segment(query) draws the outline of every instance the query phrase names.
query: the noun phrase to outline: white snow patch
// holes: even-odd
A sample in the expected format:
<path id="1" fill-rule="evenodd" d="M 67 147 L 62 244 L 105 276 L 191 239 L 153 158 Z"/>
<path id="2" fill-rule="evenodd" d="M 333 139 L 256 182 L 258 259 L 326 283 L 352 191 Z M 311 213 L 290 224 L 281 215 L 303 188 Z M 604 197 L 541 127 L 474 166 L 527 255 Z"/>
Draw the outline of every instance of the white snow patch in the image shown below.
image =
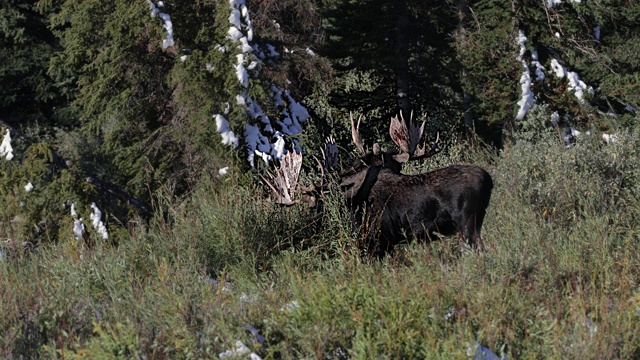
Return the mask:
<path id="1" fill-rule="evenodd" d="M 533 50 L 531 52 L 532 60 L 532 64 L 536 67 L 535 71 L 536 77 L 536 81 L 541 81 L 545 79 L 545 69 L 539 61 L 538 55 L 537 51 Z"/>
<path id="2" fill-rule="evenodd" d="M 507 356 L 499 357 L 488 348 L 482 345 L 476 341 L 474 341 L 467 346 L 467 356 L 475 360 L 507 360 Z"/>
<path id="3" fill-rule="evenodd" d="M 233 41 L 231 42 L 237 42 L 243 35 L 241 31 L 237 28 L 233 26 L 231 27 L 230 27 L 227 34 L 229 39 Z"/>
<path id="4" fill-rule="evenodd" d="M 556 60 L 558 59 L 552 59 L 551 62 L 551 66 L 553 71 L 554 71 L 556 78 L 563 78 L 566 74 L 566 69 Z"/>
<path id="5" fill-rule="evenodd" d="M 251 86 L 251 80 L 262 67 L 262 60 L 268 57 L 276 57 L 280 56 L 273 45 L 266 44 L 267 54 L 262 51 L 259 46 L 251 43 L 253 36 L 253 29 L 248 9 L 244 0 L 229 0 L 231 10 L 228 20 L 230 25 L 226 36 L 233 42 L 239 42 L 237 47 L 242 52 L 236 55 L 236 61 L 233 65 L 236 77 L 241 86 L 241 90 L 236 95 L 236 104 L 240 106 L 245 110 L 249 123 L 245 125 L 244 140 L 248 153 L 248 160 L 253 167 L 256 155 L 268 164 L 274 157 L 280 157 L 286 152 L 287 136 L 298 134 L 303 130 L 301 124 L 307 121 L 309 114 L 306 108 L 297 101 L 287 92 L 281 91 L 274 86 L 270 86 L 274 103 L 282 115 L 282 119 L 271 120 L 263 112 L 261 106 L 248 95 L 248 90 Z M 223 137 L 223 143 L 238 145 L 237 136 L 228 130 L 228 122 L 220 115 L 215 115 L 218 125 L 218 131 Z M 309 55 L 316 56 L 311 49 L 307 49 Z M 296 148 L 296 140 L 292 140 L 294 148 Z"/>
<path id="6" fill-rule="evenodd" d="M 106 228 L 104 224 L 101 220 L 102 212 L 100 211 L 95 203 L 91 203 L 91 207 L 93 211 L 90 217 L 93 226 L 98 232 L 102 237 L 104 240 L 108 239 L 108 233 Z"/>
<path id="7" fill-rule="evenodd" d="M 237 63 L 235 66 L 236 71 L 236 75 L 240 83 L 244 88 L 248 88 L 248 75 L 247 71 L 244 67 L 243 62 L 244 64 L 244 54 L 238 54 L 237 57 Z"/>
<path id="8" fill-rule="evenodd" d="M 517 58 L 522 64 L 523 70 L 519 83 L 521 87 L 521 91 L 522 95 L 521 100 L 516 104 L 520 107 L 516 116 L 516 120 L 522 120 L 534 104 L 534 95 L 531 89 L 531 82 L 530 71 L 527 63 L 524 59 L 524 55 L 526 52 L 525 44 L 528 40 L 523 31 L 519 29 L 519 33 L 516 41 L 520 48 Z M 537 59 L 537 52 L 535 56 Z"/>
<path id="9" fill-rule="evenodd" d="M 284 305 L 284 306 L 279 310 L 288 312 L 293 311 L 299 309 L 300 305 L 298 301 L 296 300 L 294 300 Z"/>
<path id="10" fill-rule="evenodd" d="M 299 103 L 292 97 L 288 91 L 285 91 L 284 94 L 289 102 L 289 109 L 294 117 L 301 122 L 306 122 L 310 116 L 306 108 Z M 303 129 L 300 128 L 298 132 L 299 132 Z"/>
<path id="11" fill-rule="evenodd" d="M 275 50 L 275 46 L 274 46 L 270 44 L 266 44 L 267 50 L 269 52 L 269 56 L 272 57 L 278 57 L 281 55 Z"/>
<path id="12" fill-rule="evenodd" d="M 281 159 L 285 152 L 285 142 L 284 138 L 280 135 L 278 135 L 276 141 L 273 146 L 274 154 L 276 158 Z"/>
<path id="13" fill-rule="evenodd" d="M 0 145 L 0 157 L 6 157 L 6 160 L 9 161 L 14 157 L 13 153 L 13 149 L 11 145 L 11 140 L 10 131 L 8 128 L 1 144 Z"/>
<path id="14" fill-rule="evenodd" d="M 516 116 L 516 120 L 522 120 L 534 104 L 534 95 L 531 89 L 531 81 L 529 73 L 529 70 L 525 68 L 520 80 L 521 89 L 522 93 L 522 99 L 516 104 L 520 107 L 518 113 Z"/>
<path id="15" fill-rule="evenodd" d="M 165 49 L 174 45 L 174 41 L 173 36 L 174 35 L 172 22 L 171 21 L 170 15 L 169 15 L 165 13 L 160 13 L 159 16 L 164 22 L 163 26 L 166 30 L 167 38 L 163 40 L 162 48 Z"/>
<path id="16" fill-rule="evenodd" d="M 235 148 L 238 144 L 238 139 L 234 133 L 230 129 L 229 123 L 223 115 L 217 114 L 213 116 L 216 120 L 217 132 L 221 135 L 223 144 L 232 146 Z"/>
<path id="17" fill-rule="evenodd" d="M 578 74 L 574 72 L 567 72 L 567 76 L 569 83 L 569 90 L 573 91 L 575 95 L 580 101 L 584 100 L 585 91 L 592 92 L 587 90 L 587 86 L 584 82 L 580 80 Z"/>
<path id="18" fill-rule="evenodd" d="M 239 9 L 235 8 L 231 10 L 231 13 L 228 19 L 230 24 L 234 26 L 235 28 L 240 29 L 242 28 L 241 19 L 241 15 Z"/>
<path id="19" fill-rule="evenodd" d="M 82 218 L 74 220 L 73 229 L 73 233 L 77 241 L 78 240 L 82 239 L 85 230 L 85 226 L 83 223 L 83 219 Z"/>
<path id="20" fill-rule="evenodd" d="M 259 62 L 255 61 L 254 61 L 252 61 L 247 67 L 248 70 L 254 70 L 257 66 L 258 68 Z"/>
<path id="21" fill-rule="evenodd" d="M 77 218 L 77 213 L 75 207 L 75 203 L 71 203 L 71 216 L 74 218 L 73 231 L 75 237 L 77 241 L 78 240 L 82 239 L 85 229 L 82 218 L 78 219 Z"/>
<path id="22" fill-rule="evenodd" d="M 232 358 L 247 357 L 252 360 L 261 360 L 261 357 L 256 354 L 249 349 L 241 340 L 237 340 L 233 349 L 227 350 L 225 352 L 219 353 L 219 359 Z"/>
<path id="23" fill-rule="evenodd" d="M 242 327 L 245 329 L 249 331 L 260 344 L 263 344 L 266 340 L 259 332 L 259 330 L 253 326 L 248 324 L 246 324 Z"/>
<path id="24" fill-rule="evenodd" d="M 167 38 L 163 40 L 162 48 L 164 49 L 170 47 L 174 45 L 174 41 L 173 36 L 174 36 L 173 27 L 171 20 L 170 15 L 165 13 L 161 13 L 158 8 L 164 6 L 164 4 L 162 1 L 158 2 L 158 6 L 149 0 L 146 1 L 150 4 L 149 5 L 151 13 L 151 17 L 160 17 L 163 21 L 163 26 L 165 29 Z"/>
<path id="25" fill-rule="evenodd" d="M 245 53 L 252 52 L 253 50 L 254 49 L 250 46 L 248 41 L 249 41 L 247 37 L 244 36 L 239 39 L 239 40 L 241 44 L 239 47 L 240 47 L 242 52 Z"/>
<path id="26" fill-rule="evenodd" d="M 158 16 L 159 12 L 159 9 L 155 6 L 157 5 L 153 4 L 150 0 L 148 0 L 149 6 L 150 4 L 151 17 L 155 17 Z"/>

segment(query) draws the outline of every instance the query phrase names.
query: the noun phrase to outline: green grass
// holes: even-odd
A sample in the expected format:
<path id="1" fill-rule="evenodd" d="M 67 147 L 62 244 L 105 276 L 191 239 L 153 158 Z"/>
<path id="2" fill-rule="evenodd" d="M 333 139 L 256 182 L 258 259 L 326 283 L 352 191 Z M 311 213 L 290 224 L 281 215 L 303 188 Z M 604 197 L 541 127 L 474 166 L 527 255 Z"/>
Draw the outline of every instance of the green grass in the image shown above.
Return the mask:
<path id="1" fill-rule="evenodd" d="M 534 142 L 521 139 L 498 157 L 479 151 L 450 160 L 482 164 L 493 175 L 496 185 L 482 235 L 489 250 L 478 253 L 459 248 L 457 239 L 405 245 L 392 256 L 379 261 L 362 258 L 356 246 L 359 231 L 353 228 L 336 192 L 328 197 L 323 214 L 301 207 L 279 208 L 260 199 L 261 189 L 241 187 L 233 177 L 214 181 L 196 191 L 190 201 L 178 205 L 165 200 L 163 221 L 160 216 L 146 228 L 133 228 L 117 237 L 117 246 L 94 238 L 92 246 L 82 246 L 72 238 L 24 252 L 5 249 L 0 265 L 0 358 L 167 358 L 216 358 L 240 340 L 261 357 L 281 359 L 467 358 L 467 346 L 475 341 L 512 359 L 635 358 L 640 357 L 640 254 L 636 220 L 640 214 L 637 135 L 608 147 L 587 139 L 568 150 L 551 134 Z M 255 326 L 267 341 L 260 343 L 244 325 Z"/>

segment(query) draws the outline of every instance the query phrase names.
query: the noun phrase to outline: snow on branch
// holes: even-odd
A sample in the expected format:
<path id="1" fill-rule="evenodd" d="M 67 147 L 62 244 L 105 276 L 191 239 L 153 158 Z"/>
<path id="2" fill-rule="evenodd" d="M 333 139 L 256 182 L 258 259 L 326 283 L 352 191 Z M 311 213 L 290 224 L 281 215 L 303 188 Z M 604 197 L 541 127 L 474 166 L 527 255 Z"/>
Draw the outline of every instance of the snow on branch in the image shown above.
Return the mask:
<path id="1" fill-rule="evenodd" d="M 8 128 L 1 144 L 0 145 L 0 157 L 6 157 L 7 162 L 8 161 L 12 160 L 13 156 L 13 149 L 11 145 L 11 140 L 10 131 Z"/>
<path id="2" fill-rule="evenodd" d="M 71 203 L 71 216 L 73 217 L 74 221 L 73 228 L 73 232 L 76 239 L 77 240 L 81 240 L 84 234 L 85 230 L 85 226 L 83 223 L 83 218 L 78 219 L 77 217 L 77 213 L 75 209 L 75 203 Z"/>
<path id="3" fill-rule="evenodd" d="M 149 0 L 146 1 L 149 3 L 151 13 L 151 17 L 160 17 L 163 21 L 163 26 L 166 30 L 167 38 L 163 40 L 162 46 L 163 50 L 174 45 L 174 40 L 173 36 L 174 34 L 173 30 L 173 26 L 170 15 L 166 14 L 167 13 L 160 12 L 159 8 L 164 6 L 164 2 L 159 0 L 157 6 Z"/>
<path id="4" fill-rule="evenodd" d="M 96 204 L 92 202 L 91 207 L 93 211 L 89 218 L 91 218 L 93 227 L 97 230 L 99 235 L 101 235 L 102 238 L 106 240 L 108 239 L 108 233 L 106 228 L 103 222 L 101 221 L 102 213 L 98 208 Z"/>
<path id="5" fill-rule="evenodd" d="M 534 104 L 534 95 L 531 89 L 531 80 L 529 70 L 526 66 L 520 78 L 521 92 L 522 90 L 522 96 L 521 100 L 517 102 L 519 109 L 515 119 L 522 120 Z"/>
<path id="6" fill-rule="evenodd" d="M 517 103 L 519 108 L 516 116 L 516 120 L 522 120 L 533 106 L 535 102 L 534 98 L 534 94 L 531 88 L 531 77 L 528 62 L 523 58 L 527 50 L 525 44 L 528 40 L 523 31 L 519 29 L 519 33 L 516 41 L 519 46 L 519 52 L 517 58 L 521 63 L 523 67 L 523 71 L 519 82 L 521 89 L 521 99 Z M 532 59 L 531 64 L 535 67 L 536 81 L 540 81 L 544 79 L 544 69 L 538 60 L 537 52 L 533 49 L 531 52 Z"/>
<path id="7" fill-rule="evenodd" d="M 254 35 L 249 13 L 244 0 L 229 0 L 231 10 L 228 18 L 229 26 L 227 33 L 227 39 L 234 43 L 239 51 L 235 62 L 232 66 L 241 89 L 236 96 L 236 104 L 242 106 L 250 122 L 245 126 L 244 141 L 248 151 L 248 160 L 253 167 L 256 155 L 267 164 L 275 158 L 281 158 L 285 153 L 286 138 L 302 132 L 302 124 L 308 120 L 309 114 L 306 108 L 293 98 L 288 91 L 282 91 L 274 85 L 269 86 L 273 103 L 280 112 L 281 118 L 272 120 L 262 111 L 262 107 L 252 99 L 249 93 L 252 78 L 256 78 L 262 67 L 262 61 L 269 58 L 279 57 L 278 53 L 272 45 L 266 44 L 267 54 L 262 51 L 259 46 L 251 43 Z M 223 144 L 237 146 L 237 139 L 229 127 L 228 121 L 219 113 L 215 116 Z M 297 149 L 296 140 L 293 147 Z"/>
<path id="8" fill-rule="evenodd" d="M 548 8 L 552 8 L 562 3 L 562 0 L 547 0 L 547 6 Z M 574 3 L 581 3 L 581 0 L 569 0 L 569 2 Z"/>
<path id="9" fill-rule="evenodd" d="M 567 71 L 565 67 L 560 64 L 557 59 L 552 59 L 551 64 L 553 70 L 555 74 L 556 78 L 562 78 L 566 75 L 568 82 L 568 90 L 573 92 L 576 97 L 580 102 L 584 103 L 585 101 L 584 97 L 585 93 L 593 94 L 594 92 L 593 87 L 588 87 L 584 82 L 580 80 L 579 76 L 576 72 Z"/>
<path id="10" fill-rule="evenodd" d="M 230 128 L 229 123 L 224 116 L 220 114 L 217 114 L 213 116 L 216 120 L 217 130 L 220 135 L 221 135 L 222 139 L 222 144 L 232 146 L 235 148 L 238 144 L 238 139 Z"/>

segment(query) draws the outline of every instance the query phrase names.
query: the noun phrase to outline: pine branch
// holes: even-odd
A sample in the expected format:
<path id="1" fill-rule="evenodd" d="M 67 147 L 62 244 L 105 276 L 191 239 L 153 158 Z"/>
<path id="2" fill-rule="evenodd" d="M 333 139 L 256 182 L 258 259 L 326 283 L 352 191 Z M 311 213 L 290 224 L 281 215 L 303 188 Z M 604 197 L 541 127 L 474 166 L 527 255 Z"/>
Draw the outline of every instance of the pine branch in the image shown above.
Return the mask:
<path id="1" fill-rule="evenodd" d="M 85 177 L 85 181 L 95 186 L 98 190 L 101 197 L 108 195 L 112 196 L 125 203 L 134 207 L 140 216 L 146 219 L 153 217 L 153 211 L 151 206 L 145 202 L 137 199 L 131 196 L 124 190 L 114 185 L 97 178 L 91 174 L 83 174 Z M 31 144 L 34 142 L 17 129 L 0 118 L 0 125 L 8 128 L 13 136 L 22 140 L 27 144 Z M 68 168 L 68 161 L 57 153 L 55 150 L 52 150 L 53 158 L 53 163 L 57 166 L 63 169 Z"/>

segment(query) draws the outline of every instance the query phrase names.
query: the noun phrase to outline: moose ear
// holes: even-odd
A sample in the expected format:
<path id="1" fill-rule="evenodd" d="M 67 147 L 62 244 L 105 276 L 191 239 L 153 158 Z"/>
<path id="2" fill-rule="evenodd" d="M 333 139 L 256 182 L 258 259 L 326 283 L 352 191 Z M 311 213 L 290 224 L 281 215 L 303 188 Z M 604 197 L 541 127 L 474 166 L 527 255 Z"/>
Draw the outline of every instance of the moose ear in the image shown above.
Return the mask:
<path id="1" fill-rule="evenodd" d="M 378 143 L 374 143 L 373 146 L 373 154 L 377 156 L 378 155 L 381 153 L 381 148 L 379 144 Z"/>
<path id="2" fill-rule="evenodd" d="M 411 155 L 409 153 L 403 152 L 403 153 L 392 155 L 392 158 L 396 161 L 400 163 L 406 163 L 409 159 Z"/>

